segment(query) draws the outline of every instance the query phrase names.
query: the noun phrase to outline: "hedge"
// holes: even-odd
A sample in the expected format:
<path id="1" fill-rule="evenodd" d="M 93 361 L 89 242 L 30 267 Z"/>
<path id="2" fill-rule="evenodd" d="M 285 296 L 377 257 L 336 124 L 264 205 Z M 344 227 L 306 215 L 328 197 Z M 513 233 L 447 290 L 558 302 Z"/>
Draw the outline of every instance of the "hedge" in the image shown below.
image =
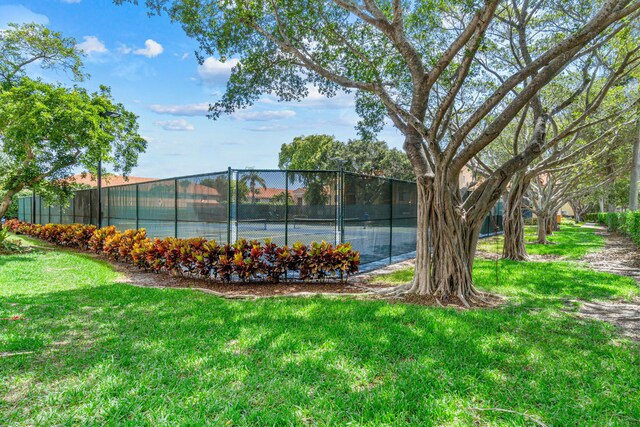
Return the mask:
<path id="1" fill-rule="evenodd" d="M 627 236 L 636 244 L 640 246 L 640 211 L 628 211 L 624 212 L 602 212 L 597 214 L 597 221 L 606 225 L 610 231 L 618 232 Z"/>
<path id="2" fill-rule="evenodd" d="M 31 224 L 16 220 L 10 220 L 5 223 L 5 228 L 12 232 L 36 237 L 58 245 L 90 251 L 108 256 L 110 259 L 131 264 L 148 271 L 165 272 L 227 282 L 265 281 L 276 283 L 286 277 L 297 280 L 317 281 L 329 278 L 343 279 L 357 272 L 361 255 L 347 243 L 334 246 L 326 242 L 314 243 L 308 246 L 298 242 L 291 246 L 278 246 L 268 239 L 263 242 L 240 240 L 232 244 L 222 244 L 202 238 L 182 239 L 173 238 L 153 239 L 146 237 L 146 229 L 118 231 L 113 225 L 99 229 L 92 225 L 74 224 L 49 224 L 43 225 Z"/>
<path id="3" fill-rule="evenodd" d="M 584 216 L 585 223 L 586 222 L 597 222 L 599 221 L 598 217 L 598 213 L 589 213 Z"/>

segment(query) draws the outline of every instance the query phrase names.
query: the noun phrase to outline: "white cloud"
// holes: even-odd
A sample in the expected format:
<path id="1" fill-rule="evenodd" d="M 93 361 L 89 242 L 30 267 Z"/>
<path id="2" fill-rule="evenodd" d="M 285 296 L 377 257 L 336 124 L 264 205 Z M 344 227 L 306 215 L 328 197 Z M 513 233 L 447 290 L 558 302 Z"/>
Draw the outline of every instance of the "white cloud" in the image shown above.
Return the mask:
<path id="1" fill-rule="evenodd" d="M 6 28 L 8 23 L 18 23 L 18 24 L 31 22 L 39 24 L 46 25 L 49 23 L 49 18 L 45 15 L 34 12 L 27 8 L 21 5 L 0 5 L 0 28 Z"/>
<path id="2" fill-rule="evenodd" d="M 145 40 L 145 48 L 141 48 L 134 51 L 133 53 L 137 55 L 142 55 L 151 58 L 155 57 L 161 54 L 164 50 L 163 46 L 159 43 L 151 39 Z"/>
<path id="3" fill-rule="evenodd" d="M 241 121 L 274 121 L 286 119 L 294 117 L 297 114 L 291 110 L 278 110 L 256 111 L 248 111 L 238 111 L 232 114 L 231 118 Z"/>
<path id="4" fill-rule="evenodd" d="M 292 129 L 292 127 L 290 126 L 279 124 L 275 123 L 277 124 L 259 126 L 250 128 L 244 128 L 247 130 L 255 132 L 272 132 L 288 130 Z"/>
<path id="5" fill-rule="evenodd" d="M 160 121 L 156 121 L 154 124 L 161 127 L 165 130 L 170 131 L 194 131 L 194 126 L 184 119 L 178 119 L 176 120 Z"/>
<path id="6" fill-rule="evenodd" d="M 149 105 L 149 109 L 154 112 L 161 114 L 165 114 L 177 116 L 205 116 L 209 111 L 209 103 L 197 103 L 195 104 L 188 104 L 184 105 L 170 104 L 169 105 L 155 104 Z"/>
<path id="7" fill-rule="evenodd" d="M 197 70 L 199 78 L 206 83 L 218 83 L 227 79 L 231 73 L 231 69 L 240 62 L 236 59 L 230 59 L 224 62 L 222 62 L 217 59 L 212 57 L 207 57 L 203 64 L 198 66 Z"/>
<path id="8" fill-rule="evenodd" d="M 104 53 L 109 52 L 104 43 L 99 40 L 96 36 L 83 36 L 84 41 L 76 45 L 76 48 L 83 51 L 87 54 L 90 55 L 94 53 Z"/>
<path id="9" fill-rule="evenodd" d="M 125 44 L 119 43 L 119 45 L 117 49 L 118 52 L 125 55 L 131 53 L 133 49 Z"/>

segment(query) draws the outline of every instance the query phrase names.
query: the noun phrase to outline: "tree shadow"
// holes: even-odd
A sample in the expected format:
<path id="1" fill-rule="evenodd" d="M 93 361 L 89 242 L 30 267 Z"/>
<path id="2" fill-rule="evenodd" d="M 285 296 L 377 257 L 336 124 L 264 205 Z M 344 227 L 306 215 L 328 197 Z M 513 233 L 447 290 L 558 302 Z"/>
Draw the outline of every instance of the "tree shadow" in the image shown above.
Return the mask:
<path id="1" fill-rule="evenodd" d="M 498 310 L 460 311 L 340 299 L 278 299 L 255 301 L 228 301 L 187 290 L 145 289 L 115 285 L 10 298 L 14 308 L 30 320 L 5 326 L 5 333 L 33 338 L 34 355 L 9 358 L 3 366 L 4 392 L 14 391 L 14 384 L 30 383 L 22 399 L 6 406 L 9 422 L 44 414 L 44 424 L 123 422 L 135 424 L 231 424 L 236 425 L 325 424 L 405 424 L 436 425 L 474 422 L 469 406 L 503 407 L 533 415 L 553 425 L 596 425 L 617 416 L 631 416 L 640 409 L 638 402 L 621 403 L 617 397 L 637 390 L 640 374 L 637 355 L 625 345 L 610 344 L 615 335 L 608 325 L 579 319 L 553 311 L 511 305 Z M 517 415 L 482 413 L 482 422 L 525 425 L 527 421 Z M 614 396 L 606 390 L 613 386 L 618 391 Z M 597 412 L 608 404 L 609 411 Z"/>
<path id="2" fill-rule="evenodd" d="M 602 299 L 629 299 L 638 296 L 640 292 L 634 281 L 628 278 L 612 274 L 600 272 L 578 265 L 574 262 L 521 262 L 506 260 L 495 261 L 477 260 L 474 264 L 474 279 L 477 285 L 483 289 L 517 298 L 518 302 L 531 306 L 545 306 L 557 304 L 562 300 L 579 298 L 588 301 Z"/>

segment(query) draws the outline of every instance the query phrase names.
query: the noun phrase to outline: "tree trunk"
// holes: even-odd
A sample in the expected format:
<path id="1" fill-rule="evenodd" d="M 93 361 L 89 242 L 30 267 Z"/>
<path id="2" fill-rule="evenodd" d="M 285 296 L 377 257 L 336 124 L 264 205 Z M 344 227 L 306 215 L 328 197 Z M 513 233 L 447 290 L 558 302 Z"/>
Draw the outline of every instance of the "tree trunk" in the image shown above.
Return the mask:
<path id="1" fill-rule="evenodd" d="M 414 280 L 409 292 L 424 295 L 430 295 L 445 300 L 451 297 L 457 297 L 466 305 L 468 299 L 478 294 L 473 284 L 472 275 L 473 260 L 480 227 L 469 223 L 455 208 L 454 198 L 443 180 L 437 180 L 431 175 L 419 177 L 417 184 L 418 190 L 418 230 L 416 254 L 416 264 Z"/>
<path id="2" fill-rule="evenodd" d="M 630 177 L 629 209 L 629 210 L 633 211 L 638 210 L 638 180 L 640 176 L 640 119 L 638 122 L 638 133 L 634 141 L 632 163 Z"/>
<path id="3" fill-rule="evenodd" d="M 599 199 L 599 211 L 601 212 L 605 212 L 605 201 L 603 196 L 602 195 Z"/>
<path id="4" fill-rule="evenodd" d="M 550 225 L 551 233 L 548 234 L 554 234 L 552 233 L 560 230 L 558 219 L 558 214 L 556 210 L 550 217 Z"/>
<path id="5" fill-rule="evenodd" d="M 504 231 L 504 243 L 502 257 L 504 259 L 509 259 L 519 261 L 523 261 L 528 259 L 524 238 L 524 221 L 522 213 L 523 202 L 523 198 L 528 186 L 528 182 L 526 182 L 522 174 L 518 173 L 514 178 L 505 204 L 503 221 Z"/>
<path id="6" fill-rule="evenodd" d="M 548 218 L 544 216 L 537 214 L 537 237 L 536 244 L 548 244 L 548 241 L 546 240 L 547 232 Z"/>
<path id="7" fill-rule="evenodd" d="M 18 192 L 14 190 L 7 190 L 2 197 L 0 201 L 0 218 L 4 217 L 6 213 L 11 205 L 13 201 L 13 196 Z"/>
<path id="8" fill-rule="evenodd" d="M 582 218 L 581 205 L 579 202 L 569 201 L 569 206 L 570 204 L 572 211 L 573 209 L 574 216 L 574 220 L 577 222 L 582 222 Z"/>

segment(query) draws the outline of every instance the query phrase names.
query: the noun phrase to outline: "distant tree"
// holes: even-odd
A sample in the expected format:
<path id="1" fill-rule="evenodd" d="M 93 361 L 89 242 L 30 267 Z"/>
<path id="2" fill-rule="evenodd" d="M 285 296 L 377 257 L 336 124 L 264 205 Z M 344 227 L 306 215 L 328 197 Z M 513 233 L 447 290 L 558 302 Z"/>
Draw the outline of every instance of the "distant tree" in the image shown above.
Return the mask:
<path id="1" fill-rule="evenodd" d="M 0 164 L 0 185 L 5 191 L 0 202 L 0 216 L 4 215 L 11 204 L 12 197 L 25 188 L 36 188 L 41 195 L 56 194 L 63 198 L 69 195 L 69 184 L 64 178 L 71 174 L 75 167 L 81 166 L 95 174 L 100 159 L 111 164 L 126 176 L 137 163 L 138 155 L 146 149 L 146 142 L 138 133 L 137 117 L 122 106 L 113 102 L 108 88 L 103 86 L 98 93 L 89 93 L 79 88 L 70 89 L 24 78 L 21 82 L 0 93 L 0 132 L 2 160 Z M 120 112 L 120 117 L 114 118 L 103 117 L 106 111 Z"/>
<path id="2" fill-rule="evenodd" d="M 224 204 L 228 199 L 229 187 L 229 183 L 227 175 L 220 175 L 215 178 L 209 178 L 203 179 L 200 183 L 200 185 L 215 189 L 218 193 Z"/>
<path id="3" fill-rule="evenodd" d="M 264 189 L 268 188 L 267 187 L 266 182 L 263 178 L 258 171 L 250 170 L 242 173 L 242 176 L 239 181 L 242 184 L 246 185 L 251 195 L 251 203 L 254 204 L 256 203 L 256 195 L 261 193 L 260 192 L 259 186 Z"/>
<path id="4" fill-rule="evenodd" d="M 279 168 L 284 169 L 308 170 L 335 169 L 337 165 L 334 159 L 340 157 L 338 152 L 343 144 L 332 136 L 326 135 L 311 135 L 295 137 L 291 143 L 286 144 L 282 144 L 279 156 Z"/>
<path id="5" fill-rule="evenodd" d="M 286 193 L 284 191 L 278 194 L 277 194 L 271 198 L 271 202 L 274 204 L 279 205 L 284 205 L 286 200 L 286 203 L 290 205 L 293 204 L 293 199 L 290 193 Z"/>
<path id="6" fill-rule="evenodd" d="M 415 178 L 410 162 L 405 153 L 395 149 L 390 149 L 385 141 L 350 140 L 346 143 L 340 141 L 329 135 L 311 135 L 297 137 L 290 143 L 282 145 L 279 157 L 279 168 L 284 169 L 300 169 L 307 170 L 336 169 L 338 165 L 337 159 L 344 161 L 343 166 L 346 171 L 411 180 Z"/>
<path id="7" fill-rule="evenodd" d="M 346 170 L 353 171 L 359 173 L 403 179 L 413 180 L 415 177 L 409 160 L 405 154 L 396 149 L 389 149 L 388 145 L 383 141 L 350 140 L 345 144 L 343 144 L 338 152 L 341 159 L 345 160 L 344 166 Z"/>

